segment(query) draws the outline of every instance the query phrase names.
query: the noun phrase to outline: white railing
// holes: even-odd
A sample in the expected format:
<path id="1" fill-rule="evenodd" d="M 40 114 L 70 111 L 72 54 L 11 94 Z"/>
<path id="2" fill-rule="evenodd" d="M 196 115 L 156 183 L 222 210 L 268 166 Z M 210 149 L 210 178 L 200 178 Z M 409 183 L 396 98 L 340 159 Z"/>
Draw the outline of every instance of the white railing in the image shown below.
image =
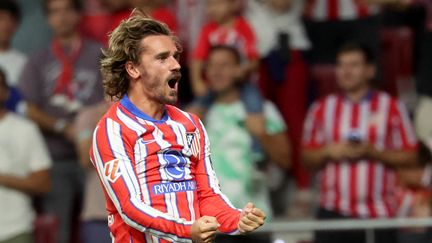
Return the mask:
<path id="1" fill-rule="evenodd" d="M 365 230 L 366 234 L 366 241 L 369 243 L 375 243 L 374 234 L 374 229 L 388 229 L 424 227 L 432 227 L 432 218 L 423 218 L 419 219 L 409 218 L 397 218 L 393 219 L 357 219 L 335 220 L 309 220 L 287 221 L 274 221 L 265 225 L 260 231 L 261 232 L 281 233 L 296 232 L 321 231 L 332 231 L 355 230 Z"/>

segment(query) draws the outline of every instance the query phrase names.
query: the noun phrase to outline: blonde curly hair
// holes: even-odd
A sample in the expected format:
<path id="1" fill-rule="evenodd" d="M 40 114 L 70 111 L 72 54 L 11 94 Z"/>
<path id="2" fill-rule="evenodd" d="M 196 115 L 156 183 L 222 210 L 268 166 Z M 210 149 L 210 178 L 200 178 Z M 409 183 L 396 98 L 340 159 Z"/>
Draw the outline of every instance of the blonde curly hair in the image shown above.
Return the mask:
<path id="1" fill-rule="evenodd" d="M 109 37 L 108 48 L 102 51 L 103 55 L 101 61 L 101 71 L 103 78 L 104 94 L 112 99 L 121 99 L 128 91 L 130 79 L 124 65 L 129 61 L 131 61 L 136 64 L 139 64 L 139 57 L 144 48 L 140 45 L 140 41 L 146 37 L 156 35 L 163 35 L 170 36 L 176 44 L 180 52 L 181 47 L 177 37 L 176 38 L 166 24 L 160 22 L 150 18 L 139 9 L 135 9 L 129 18 L 122 21 L 116 29 L 112 31 Z"/>

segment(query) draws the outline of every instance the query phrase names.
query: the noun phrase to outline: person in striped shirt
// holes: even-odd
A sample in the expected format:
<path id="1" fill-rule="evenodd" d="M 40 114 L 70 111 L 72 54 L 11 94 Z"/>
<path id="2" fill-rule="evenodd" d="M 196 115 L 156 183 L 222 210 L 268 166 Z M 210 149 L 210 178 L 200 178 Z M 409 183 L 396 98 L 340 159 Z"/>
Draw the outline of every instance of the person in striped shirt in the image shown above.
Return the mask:
<path id="1" fill-rule="evenodd" d="M 304 127 L 303 140 L 303 157 L 305 164 L 311 168 L 318 170 L 320 208 L 317 215 L 319 219 L 340 218 L 387 218 L 395 216 L 395 169 L 415 165 L 417 143 L 409 117 L 405 108 L 398 100 L 383 92 L 373 90 L 370 83 L 375 74 L 375 67 L 373 63 L 373 54 L 365 45 L 350 43 L 343 46 L 339 51 L 337 56 L 336 79 L 341 92 L 330 95 L 314 103 L 308 112 Z M 316 243 L 365 242 L 365 236 L 363 232 L 352 231 L 338 233 L 321 232 L 316 234 Z M 395 242 L 394 232 L 385 230 L 376 232 L 377 243 Z"/>
<path id="2" fill-rule="evenodd" d="M 101 61 L 101 68 L 104 78 L 105 93 L 110 97 L 119 99 L 102 118 L 95 129 L 90 156 L 104 187 L 109 228 L 114 242 L 213 242 L 217 232 L 225 234 L 242 234 L 254 231 L 263 224 L 266 216 L 263 211 L 249 203 L 241 210 L 234 208 L 227 198 L 220 190 L 218 180 L 212 167 L 209 139 L 202 123 L 196 115 L 187 113 L 173 106 L 177 101 L 177 91 L 180 74 L 179 56 L 181 49 L 176 38 L 165 24 L 148 18 L 141 12 L 135 10 L 130 18 L 122 22 L 111 34 L 108 46 Z"/>
<path id="3" fill-rule="evenodd" d="M 333 63 L 339 46 L 348 41 L 360 41 L 368 44 L 375 53 L 379 53 L 379 40 L 380 20 L 379 15 L 383 6 L 396 5 L 405 5 L 409 0 L 305 0 L 304 14 L 306 21 L 306 25 L 309 37 L 311 39 L 313 48 L 311 55 L 312 61 L 316 63 Z"/>

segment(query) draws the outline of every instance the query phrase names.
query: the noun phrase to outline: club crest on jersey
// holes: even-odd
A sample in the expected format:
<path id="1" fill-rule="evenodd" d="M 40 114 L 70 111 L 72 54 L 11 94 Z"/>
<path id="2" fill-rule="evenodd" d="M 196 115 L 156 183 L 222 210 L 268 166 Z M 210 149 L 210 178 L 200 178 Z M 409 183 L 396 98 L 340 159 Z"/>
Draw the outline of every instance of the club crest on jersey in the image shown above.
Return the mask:
<path id="1" fill-rule="evenodd" d="M 163 152 L 163 159 L 164 159 L 166 163 L 164 167 L 165 172 L 172 180 L 179 181 L 184 179 L 186 174 L 185 169 L 185 168 L 187 164 L 187 160 L 181 152 L 176 150 L 167 150 Z"/>
<path id="2" fill-rule="evenodd" d="M 186 140 L 187 144 L 186 145 L 188 153 L 192 154 L 193 156 L 198 157 L 200 150 L 199 136 L 199 132 L 197 131 L 194 132 L 186 133 Z"/>
<path id="3" fill-rule="evenodd" d="M 113 183 L 121 176 L 121 172 L 119 164 L 119 159 L 115 159 L 105 163 L 104 168 L 104 174 L 105 178 L 109 180 L 112 184 Z"/>

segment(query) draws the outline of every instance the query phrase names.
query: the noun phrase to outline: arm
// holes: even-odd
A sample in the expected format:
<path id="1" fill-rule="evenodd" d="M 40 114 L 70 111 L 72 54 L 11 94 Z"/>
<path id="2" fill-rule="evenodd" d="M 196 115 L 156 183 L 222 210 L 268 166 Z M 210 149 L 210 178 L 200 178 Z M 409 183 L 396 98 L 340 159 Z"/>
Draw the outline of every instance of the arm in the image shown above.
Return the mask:
<path id="1" fill-rule="evenodd" d="M 258 138 L 266 153 L 270 158 L 270 160 L 275 162 L 284 169 L 288 169 L 290 167 L 291 163 L 290 159 L 291 149 L 288 138 L 284 132 L 281 132 L 276 134 L 266 134 Z"/>
<path id="2" fill-rule="evenodd" d="M 318 169 L 323 167 L 327 161 L 329 157 L 328 155 L 328 151 L 326 147 L 322 147 L 318 148 L 303 148 L 302 151 L 301 156 L 304 163 L 308 168 L 314 169 Z"/>
<path id="3" fill-rule="evenodd" d="M 203 61 L 201 60 L 196 59 L 191 61 L 190 70 L 190 76 L 192 88 L 193 92 L 196 97 L 204 96 L 207 92 L 207 87 L 202 77 L 203 63 Z"/>
<path id="4" fill-rule="evenodd" d="M 67 138 L 71 141 L 75 140 L 74 139 L 74 130 L 72 124 L 62 119 L 59 119 L 49 115 L 43 111 L 34 103 L 28 102 L 27 105 L 27 117 L 37 123 L 41 129 L 61 134 Z"/>
<path id="5" fill-rule="evenodd" d="M 202 215 L 215 217 L 221 226 L 219 227 L 219 231 L 223 233 L 230 234 L 238 233 L 238 225 L 241 212 L 233 206 L 227 197 L 221 192 L 218 180 L 212 166 L 210 155 L 210 146 L 208 137 L 203 125 L 199 119 L 194 116 L 193 118 L 198 127 L 200 136 L 200 152 L 199 159 L 196 166 L 196 178 L 197 184 L 199 205 L 201 214 Z"/>
<path id="6" fill-rule="evenodd" d="M 392 134 L 391 139 L 393 147 L 389 149 L 380 149 L 374 146 L 369 146 L 368 155 L 373 159 L 380 161 L 385 164 L 392 167 L 399 167 L 414 166 L 417 161 L 417 141 L 413 127 L 407 111 L 404 105 L 398 101 L 394 101 L 392 104 L 390 116 L 390 126 L 389 130 Z"/>
<path id="7" fill-rule="evenodd" d="M 21 176 L 4 174 L 0 174 L 0 186 L 3 186 L 29 194 L 34 195 L 42 194 L 48 192 L 51 187 L 51 182 L 49 173 L 49 169 L 51 165 L 51 159 L 43 139 L 36 125 L 32 124 L 27 127 L 24 127 L 26 136 L 25 141 L 26 143 L 23 149 L 25 151 L 30 171 L 27 175 Z"/>
<path id="8" fill-rule="evenodd" d="M 51 183 L 49 175 L 49 170 L 42 170 L 34 172 L 25 177 L 21 177 L 9 175 L 0 174 L 0 185 L 32 195 L 36 195 L 46 193 L 51 189 Z"/>
<path id="9" fill-rule="evenodd" d="M 388 166 L 393 167 L 401 167 L 412 166 L 416 164 L 417 158 L 417 154 L 415 150 L 410 151 L 404 150 L 379 150 L 375 147 L 371 145 L 370 152 L 370 158 L 377 160 L 383 163 Z"/>
<path id="10" fill-rule="evenodd" d="M 202 70 L 203 72 L 204 61 L 207 57 L 209 51 L 211 47 L 208 40 L 209 30 L 209 26 L 204 26 L 201 31 L 197 40 L 192 55 L 192 59 L 190 65 L 190 78 L 193 92 L 196 97 L 202 96 L 207 93 L 207 87 L 203 79 Z"/>
<path id="11" fill-rule="evenodd" d="M 134 153 L 133 146 L 123 132 L 126 128 L 120 130 L 120 125 L 111 119 L 105 119 L 96 129 L 92 144 L 91 157 L 107 194 L 115 206 L 119 214 L 125 223 L 134 228 L 142 232 L 149 232 L 161 238 L 175 242 L 191 242 L 191 232 L 192 222 L 177 218 L 153 208 L 143 201 L 138 179 L 132 166 L 135 164 L 134 157 L 129 155 Z M 130 134 L 136 134 L 129 130 Z"/>

